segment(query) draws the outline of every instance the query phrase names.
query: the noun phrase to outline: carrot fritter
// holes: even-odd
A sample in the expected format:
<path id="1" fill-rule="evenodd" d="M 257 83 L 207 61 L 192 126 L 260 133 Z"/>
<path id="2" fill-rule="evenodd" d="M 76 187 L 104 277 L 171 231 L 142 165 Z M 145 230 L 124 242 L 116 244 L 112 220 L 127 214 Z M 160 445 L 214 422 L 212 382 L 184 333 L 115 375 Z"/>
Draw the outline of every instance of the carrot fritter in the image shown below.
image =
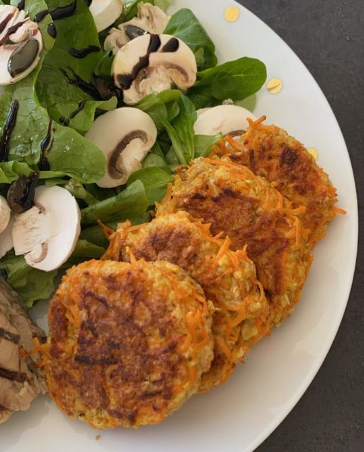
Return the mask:
<path id="1" fill-rule="evenodd" d="M 287 134 L 284 130 L 273 125 L 269 126 L 262 124 L 260 120 L 254 122 L 249 120 L 250 126 L 240 141 L 229 140 L 230 147 L 225 148 L 231 160 L 237 163 L 248 167 L 257 175 L 265 178 L 274 185 L 277 190 L 291 202 L 294 208 L 304 206 L 306 210 L 302 217 L 304 227 L 310 231 L 309 238 L 311 248 L 325 235 L 327 226 L 336 217 L 335 205 L 337 201 L 336 189 L 332 185 L 328 175 L 318 166 L 313 158 L 300 142 Z"/>
<path id="2" fill-rule="evenodd" d="M 293 209 L 291 203 L 276 190 L 264 179 L 255 175 L 248 168 L 232 163 L 228 158 L 222 159 L 197 159 L 189 169 L 181 172 L 176 178 L 171 192 L 157 208 L 157 215 L 168 212 L 186 211 L 196 218 L 200 218 L 211 225 L 211 233 L 216 234 L 223 232 L 232 240 L 232 249 L 239 250 L 247 246 L 247 254 L 256 265 L 258 278 L 262 283 L 270 304 L 270 315 L 272 324 L 278 325 L 290 315 L 298 301 L 312 261 L 308 244 L 308 233 L 303 226 L 298 215 L 303 209 Z"/>
<path id="3" fill-rule="evenodd" d="M 212 301 L 215 307 L 212 329 L 215 341 L 214 358 L 211 369 L 202 376 L 200 392 L 204 392 L 227 380 L 237 363 L 245 357 L 248 351 L 255 343 L 269 332 L 268 305 L 263 289 L 257 280 L 255 266 L 243 250 L 234 252 L 229 249 L 230 243 L 229 239 L 223 240 L 212 236 L 208 226 L 184 212 L 161 215 L 150 223 L 134 227 L 128 222 L 119 225 L 116 232 L 109 237 L 110 245 L 103 259 L 131 262 L 133 258 L 151 261 L 165 260 L 179 266 L 188 272 L 190 276 L 200 284 L 207 298 Z"/>
<path id="4" fill-rule="evenodd" d="M 64 278 L 51 302 L 49 310 L 49 322 L 50 332 L 44 352 L 44 365 L 50 394 L 62 411 L 72 418 L 79 418 L 95 428 L 111 428 L 116 426 L 133 427 L 158 423 L 182 405 L 199 388 L 202 374 L 210 368 L 213 355 L 213 340 L 211 332 L 211 303 L 207 303 L 202 290 L 181 268 L 166 262 L 149 263 L 142 260 L 131 264 L 107 261 L 91 261 L 72 268 Z"/>

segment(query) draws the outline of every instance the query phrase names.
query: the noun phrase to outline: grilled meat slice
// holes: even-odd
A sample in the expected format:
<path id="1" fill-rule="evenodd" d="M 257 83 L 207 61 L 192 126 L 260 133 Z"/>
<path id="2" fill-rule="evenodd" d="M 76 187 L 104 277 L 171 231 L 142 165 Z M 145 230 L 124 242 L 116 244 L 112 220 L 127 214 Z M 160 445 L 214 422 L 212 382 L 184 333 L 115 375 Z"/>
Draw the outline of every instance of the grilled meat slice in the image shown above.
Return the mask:
<path id="1" fill-rule="evenodd" d="M 9 418 L 11 414 L 19 410 L 24 411 L 28 409 L 31 403 L 40 393 L 44 394 L 46 391 L 46 386 L 45 379 L 41 371 L 36 365 L 40 358 L 37 352 L 28 356 L 24 357 L 23 350 L 27 352 L 31 351 L 34 347 L 33 338 L 37 337 L 41 343 L 45 341 L 45 332 L 35 325 L 25 310 L 19 297 L 8 285 L 1 277 L 0 279 L 0 423 L 4 422 Z"/>

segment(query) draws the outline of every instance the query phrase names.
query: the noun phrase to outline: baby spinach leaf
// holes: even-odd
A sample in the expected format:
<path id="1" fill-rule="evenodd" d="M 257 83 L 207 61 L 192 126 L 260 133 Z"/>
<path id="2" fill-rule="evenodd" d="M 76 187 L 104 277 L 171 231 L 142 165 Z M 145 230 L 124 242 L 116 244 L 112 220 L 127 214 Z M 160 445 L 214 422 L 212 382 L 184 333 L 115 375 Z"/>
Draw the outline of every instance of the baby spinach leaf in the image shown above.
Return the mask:
<path id="1" fill-rule="evenodd" d="M 195 156 L 196 158 L 201 157 L 205 157 L 209 156 L 214 146 L 218 144 L 224 137 L 220 132 L 219 134 L 218 134 L 214 136 L 196 135 L 195 138 Z"/>
<path id="2" fill-rule="evenodd" d="M 149 201 L 146 195 L 145 189 L 141 181 L 135 181 L 119 194 L 115 196 L 88 207 L 82 210 L 82 223 L 87 224 L 95 223 L 99 220 L 106 222 L 120 221 L 123 219 L 127 219 L 130 217 L 134 217 L 145 213 L 149 205 Z"/>
<path id="3" fill-rule="evenodd" d="M 11 134 L 9 160 L 17 160 L 33 167 L 39 163 L 41 152 L 41 144 L 47 135 L 50 123 L 50 119 L 46 110 L 38 104 L 34 88 L 39 69 L 32 72 L 29 76 L 15 84 L 6 87 L 0 103 L 0 136 L 2 135 L 4 126 L 12 101 L 17 99 L 19 106 L 15 128 Z M 53 123 L 51 129 L 51 144 L 48 153 L 48 160 L 51 171 L 57 173 L 54 177 L 67 175 L 85 183 L 95 183 L 103 177 L 106 167 L 106 161 L 104 155 L 95 145 L 72 129 Z"/>
<path id="4" fill-rule="evenodd" d="M 217 58 L 215 54 L 215 46 L 205 30 L 194 14 L 190 9 L 185 8 L 176 12 L 171 18 L 164 32 L 164 33 L 176 36 L 188 45 L 195 54 L 199 70 L 204 70 L 210 68 L 215 67 L 217 63 Z"/>
<path id="5" fill-rule="evenodd" d="M 92 83 L 93 74 L 103 56 L 99 43 L 98 36 L 94 20 L 84 0 L 77 0 L 76 12 L 71 16 L 56 21 L 57 37 L 53 48 L 44 59 L 42 70 L 40 71 L 36 87 L 41 104 L 46 107 L 51 118 L 58 122 L 69 121 L 69 125 L 80 133 L 85 134 L 93 124 L 96 108 L 107 110 L 116 108 L 117 102 L 116 96 L 111 99 L 94 98 L 99 94 Z M 92 45 L 100 51 L 89 53 L 85 58 L 77 58 L 70 53 L 70 49 L 84 49 Z M 51 11 L 57 7 L 69 4 L 69 0 L 47 0 L 48 6 Z M 86 102 L 83 109 L 76 114 L 84 100 Z M 84 85 L 85 89 L 79 87 Z"/>
<path id="6" fill-rule="evenodd" d="M 244 57 L 234 61 L 228 62 L 214 68 L 203 71 L 198 73 L 198 79 L 195 85 L 188 92 L 188 96 L 195 105 L 197 109 L 202 108 L 215 100 L 222 101 L 228 99 L 235 101 L 240 101 L 258 92 L 265 82 L 267 77 L 266 66 L 260 60 Z"/>
<path id="7" fill-rule="evenodd" d="M 140 181 L 143 183 L 147 197 L 148 197 L 150 205 L 154 205 L 156 201 L 159 202 L 166 196 L 168 184 L 173 182 L 173 177 L 165 172 L 163 169 L 155 167 L 148 167 L 140 170 L 136 172 L 131 175 L 128 181 L 128 187 L 136 181 Z"/>

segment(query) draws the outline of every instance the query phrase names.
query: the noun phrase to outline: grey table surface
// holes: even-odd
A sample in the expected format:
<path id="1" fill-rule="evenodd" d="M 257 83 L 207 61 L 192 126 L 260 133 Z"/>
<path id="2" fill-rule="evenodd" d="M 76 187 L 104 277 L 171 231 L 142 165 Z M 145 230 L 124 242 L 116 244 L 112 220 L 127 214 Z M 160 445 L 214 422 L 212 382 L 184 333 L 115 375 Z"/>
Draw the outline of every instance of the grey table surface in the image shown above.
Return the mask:
<path id="1" fill-rule="evenodd" d="M 277 32 L 298 55 L 312 73 L 330 102 L 345 136 L 354 169 L 359 199 L 359 219 L 363 221 L 364 164 L 364 0 L 239 0 L 239 2 L 253 12 Z M 319 373 L 301 400 L 285 420 L 256 452 L 364 452 L 364 283 L 364 240 L 359 239 L 359 252 L 355 278 L 347 310 L 335 341 Z"/>

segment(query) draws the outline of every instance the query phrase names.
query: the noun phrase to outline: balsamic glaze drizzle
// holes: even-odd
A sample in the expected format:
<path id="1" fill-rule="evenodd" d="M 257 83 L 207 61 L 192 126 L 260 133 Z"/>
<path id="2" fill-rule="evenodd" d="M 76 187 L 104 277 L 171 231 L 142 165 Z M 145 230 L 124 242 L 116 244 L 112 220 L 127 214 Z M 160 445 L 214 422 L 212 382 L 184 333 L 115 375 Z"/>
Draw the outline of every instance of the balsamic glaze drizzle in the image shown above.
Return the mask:
<path id="1" fill-rule="evenodd" d="M 55 39 L 57 36 L 57 30 L 54 24 L 55 23 L 50 23 L 47 28 L 47 31 L 50 36 Z"/>
<path id="2" fill-rule="evenodd" d="M 50 166 L 48 160 L 48 155 L 50 151 L 54 141 L 54 138 L 52 141 L 52 119 L 50 119 L 47 131 L 47 133 L 46 137 L 42 140 L 40 144 L 41 152 L 40 160 L 38 164 L 39 170 L 44 171 L 48 171 L 50 170 Z"/>
<path id="3" fill-rule="evenodd" d="M 0 46 L 5 44 L 8 40 L 10 36 L 16 32 L 28 19 L 25 20 L 14 25 L 10 27 L 9 27 L 7 31 L 3 37 L 0 41 Z"/>
<path id="4" fill-rule="evenodd" d="M 31 209 L 34 206 L 35 188 L 37 184 L 39 176 L 39 173 L 35 172 L 28 177 L 22 174 L 15 182 L 13 182 L 8 191 L 7 198 L 10 207 L 13 212 L 19 214 Z"/>
<path id="5" fill-rule="evenodd" d="M 47 15 L 49 13 L 48 9 L 44 9 L 46 10 L 42 10 L 35 14 L 34 19 L 33 19 L 35 23 L 38 23 L 42 21 Z"/>
<path id="6" fill-rule="evenodd" d="M 75 111 L 70 114 L 68 118 L 62 117 L 60 118 L 59 122 L 65 126 L 68 126 L 71 120 L 75 118 L 81 111 L 83 111 L 86 105 L 87 101 L 85 100 L 84 100 L 79 103 L 78 107 Z"/>
<path id="7" fill-rule="evenodd" d="M 150 40 L 146 55 L 140 58 L 138 63 L 134 66 L 130 74 L 122 74 L 115 76 L 122 89 L 126 90 L 130 89 L 133 83 L 137 78 L 140 72 L 144 69 L 148 67 L 150 63 L 150 55 L 157 52 L 160 48 L 161 44 L 161 40 L 159 35 L 151 34 L 150 36 Z"/>
<path id="8" fill-rule="evenodd" d="M 34 39 L 29 39 L 21 44 L 11 55 L 8 61 L 7 68 L 9 73 L 13 78 L 17 75 L 22 73 L 28 69 L 36 59 L 39 53 L 39 42 Z"/>
<path id="9" fill-rule="evenodd" d="M 13 17 L 13 13 L 9 13 L 11 14 L 8 14 L 2 22 L 0 22 L 0 33 L 2 33 L 6 27 L 6 26 L 8 23 Z"/>
<path id="10" fill-rule="evenodd" d="M 54 21 L 66 18 L 71 16 L 76 12 L 77 4 L 77 0 L 75 0 L 75 1 L 69 4 L 62 7 L 56 7 L 53 11 L 49 11 L 51 16 Z"/>
<path id="11" fill-rule="evenodd" d="M 25 0 L 20 0 L 17 6 L 17 7 L 19 10 L 23 10 L 25 6 Z"/>
<path id="12" fill-rule="evenodd" d="M 173 53 L 177 51 L 178 51 L 179 47 L 180 44 L 178 39 L 176 38 L 171 38 L 163 47 L 161 51 L 161 52 L 166 53 Z"/>
<path id="13" fill-rule="evenodd" d="M 80 59 L 84 58 L 89 55 L 89 54 L 98 52 L 101 50 L 100 47 L 92 45 L 88 46 L 88 47 L 81 49 L 70 48 L 68 51 L 69 54 L 76 58 Z"/>
<path id="14" fill-rule="evenodd" d="M 15 126 L 19 107 L 19 100 L 14 100 L 11 105 L 4 127 L 2 136 L 0 142 L 0 162 L 6 162 L 8 159 L 10 138 Z"/>
<path id="15" fill-rule="evenodd" d="M 73 77 L 73 78 L 68 74 L 66 70 L 60 68 L 61 73 L 64 75 L 67 80 L 69 84 L 76 86 L 96 100 L 102 100 L 98 91 L 93 84 L 89 83 L 85 81 L 75 73 L 75 72 L 72 68 L 68 68 L 68 69 L 71 73 Z"/>

